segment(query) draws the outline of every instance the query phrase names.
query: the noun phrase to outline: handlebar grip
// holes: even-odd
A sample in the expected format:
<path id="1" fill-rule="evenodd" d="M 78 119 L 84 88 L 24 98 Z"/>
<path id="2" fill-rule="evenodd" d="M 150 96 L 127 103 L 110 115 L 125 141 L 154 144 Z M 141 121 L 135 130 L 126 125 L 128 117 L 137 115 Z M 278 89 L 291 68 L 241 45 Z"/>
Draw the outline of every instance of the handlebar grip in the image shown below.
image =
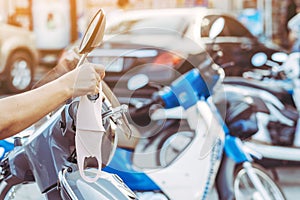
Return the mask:
<path id="1" fill-rule="evenodd" d="M 154 92 L 150 100 L 151 101 L 149 101 L 139 108 L 136 109 L 136 111 L 145 110 L 149 110 L 150 107 L 155 104 L 159 104 L 163 106 L 164 106 L 164 102 L 158 94 L 156 91 L 155 94 Z"/>
<path id="2" fill-rule="evenodd" d="M 133 120 L 134 121 L 140 125 L 144 124 L 148 124 L 151 120 L 149 110 L 150 112 L 151 107 L 156 104 L 159 104 L 163 106 L 164 103 L 163 103 L 162 99 L 157 96 L 158 95 L 153 95 L 150 101 L 149 101 L 139 108 L 137 108 L 131 111 L 130 113 L 131 117 Z"/>
<path id="3" fill-rule="evenodd" d="M 148 102 L 141 106 L 141 107 L 134 109 L 134 113 L 133 111 L 132 115 L 137 116 L 142 116 L 147 114 L 150 108 L 154 103 L 154 101 L 152 100 Z"/>

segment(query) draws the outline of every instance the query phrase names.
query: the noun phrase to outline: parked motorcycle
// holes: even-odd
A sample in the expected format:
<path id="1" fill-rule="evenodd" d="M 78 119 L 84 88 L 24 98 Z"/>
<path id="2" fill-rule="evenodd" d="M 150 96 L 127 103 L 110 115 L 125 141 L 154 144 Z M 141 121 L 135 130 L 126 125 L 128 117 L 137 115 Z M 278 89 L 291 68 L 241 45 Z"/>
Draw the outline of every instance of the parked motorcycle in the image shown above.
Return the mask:
<path id="1" fill-rule="evenodd" d="M 247 151 L 240 139 L 230 132 L 233 128 L 228 129 L 219 112 L 224 104 L 224 97 L 212 97 L 211 93 L 222 79 L 216 65 L 211 62 L 206 67 L 201 66 L 197 69 L 193 69 L 172 82 L 171 87 L 165 87 L 153 95 L 151 100 L 143 106 L 136 110 L 132 117 L 147 115 L 147 112 L 141 112 L 146 108 L 158 104 L 159 109 L 154 109 L 150 118 L 155 121 L 161 120 L 165 122 L 164 127 L 154 134 L 150 131 L 142 134 L 136 146 L 118 147 L 111 163 L 103 170 L 118 174 L 131 189 L 136 192 L 139 199 L 206 199 L 216 179 L 220 199 L 285 199 L 280 189 L 264 170 L 252 164 L 254 152 Z M 239 131 L 241 138 L 253 130 L 254 124 L 238 121 L 235 126 L 241 123 L 248 128 L 244 131 Z M 214 106 L 216 101 L 219 107 Z M 222 158 L 223 148 L 225 153 Z M 225 93 L 219 92 L 220 96 Z M 215 98 L 219 101 L 212 100 Z M 128 81 L 137 83 L 136 81 Z"/>
<path id="2" fill-rule="evenodd" d="M 256 79 L 258 80 L 237 81 L 237 79 L 227 81 L 227 84 L 233 85 L 237 88 L 237 93 L 244 93 L 245 96 L 259 97 L 263 100 L 263 104 L 259 105 L 266 107 L 263 112 L 259 112 L 256 114 L 259 119 L 260 127 L 257 133 L 252 136 L 251 140 L 245 143 L 249 148 L 254 149 L 262 155 L 263 159 L 259 163 L 266 167 L 289 166 L 299 166 L 300 144 L 299 113 L 300 109 L 299 102 L 299 68 L 299 52 L 290 54 L 286 58 L 283 53 L 279 58 L 277 53 L 273 57 L 274 61 L 267 60 L 263 53 L 259 53 L 252 58 L 254 65 L 258 67 L 257 71 L 247 73 L 248 78 Z M 268 71 L 264 70 L 262 72 L 259 67 L 263 64 L 267 65 L 271 67 Z"/>
<path id="3" fill-rule="evenodd" d="M 256 113 L 259 131 L 251 137 L 251 142 L 246 142 L 245 144 L 258 152 L 262 155 L 263 159 L 256 161 L 265 167 L 270 168 L 278 166 L 299 166 L 300 162 L 299 158 L 300 134 L 299 122 L 300 100 L 300 81 L 299 52 L 295 52 L 288 55 L 284 52 L 277 52 L 270 55 L 263 52 L 257 52 L 248 58 L 251 62 L 251 66 L 235 66 L 240 73 L 238 77 L 226 77 L 224 82 L 228 96 L 236 95 L 245 100 L 237 100 L 241 102 L 246 102 L 243 109 L 250 108 L 249 113 Z M 219 49 L 215 55 L 214 60 L 222 59 L 222 50 Z M 235 65 L 230 62 L 222 65 L 225 69 Z M 223 29 L 222 23 L 216 28 Z M 216 33 L 212 38 L 219 37 Z M 231 71 L 231 68 L 226 69 Z"/>
<path id="4" fill-rule="evenodd" d="M 268 60 L 267 55 L 262 52 L 257 52 L 251 59 L 251 64 L 257 69 L 243 73 L 243 77 L 249 79 L 258 80 L 261 85 L 263 90 L 265 85 L 269 86 L 265 89 L 272 88 L 280 88 L 276 90 L 283 91 L 285 98 L 281 97 L 279 93 L 274 93 L 282 102 L 284 104 L 290 105 L 294 107 L 298 110 L 300 110 L 299 101 L 299 87 L 300 67 L 299 62 L 300 54 L 297 52 L 292 53 L 289 55 L 285 53 L 281 52 L 275 53 L 272 56 L 272 60 Z M 267 66 L 267 69 L 261 69 L 262 66 Z M 251 81 L 248 83 L 251 84 Z"/>
<path id="5" fill-rule="evenodd" d="M 14 138 L 15 148 L 0 163 L 1 168 L 0 185 L 0 199 L 13 199 L 18 187 L 23 184 L 36 182 L 42 194 L 48 199 L 136 199 L 134 194 L 123 182 L 117 175 L 101 172 L 100 178 L 94 182 L 86 182 L 81 175 L 77 164 L 78 154 L 75 147 L 75 141 L 76 123 L 77 119 L 76 115 L 79 99 L 74 99 L 71 103 L 64 105 L 51 115 L 51 117 L 36 130 L 22 143 L 19 137 Z M 102 138 L 102 149 L 101 154 L 103 165 L 107 164 L 110 160 L 116 146 L 117 136 L 114 134 L 117 129 L 123 130 L 122 132 L 130 130 L 124 114 L 126 111 L 126 107 L 120 105 L 117 99 L 108 87 L 103 82 L 103 99 L 102 114 L 103 124 L 106 131 Z M 103 10 L 100 9 L 91 21 L 80 46 L 79 50 L 83 55 L 80 62 L 84 61 L 85 55 L 101 42 L 105 25 L 105 16 Z M 85 176 L 93 178 L 97 175 L 97 170 L 99 163 L 92 157 L 86 159 L 84 172 Z M 88 98 L 95 98 L 92 95 Z"/>

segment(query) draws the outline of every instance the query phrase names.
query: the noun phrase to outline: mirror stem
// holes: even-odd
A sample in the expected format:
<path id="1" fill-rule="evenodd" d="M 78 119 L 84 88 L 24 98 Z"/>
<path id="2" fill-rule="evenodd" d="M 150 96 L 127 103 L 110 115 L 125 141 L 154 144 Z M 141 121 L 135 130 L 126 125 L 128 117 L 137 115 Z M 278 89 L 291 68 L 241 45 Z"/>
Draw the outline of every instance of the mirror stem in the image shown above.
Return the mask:
<path id="1" fill-rule="evenodd" d="M 80 58 L 79 62 L 77 64 L 76 68 L 77 68 L 82 64 L 83 64 L 84 61 L 87 56 L 87 53 L 83 54 Z"/>

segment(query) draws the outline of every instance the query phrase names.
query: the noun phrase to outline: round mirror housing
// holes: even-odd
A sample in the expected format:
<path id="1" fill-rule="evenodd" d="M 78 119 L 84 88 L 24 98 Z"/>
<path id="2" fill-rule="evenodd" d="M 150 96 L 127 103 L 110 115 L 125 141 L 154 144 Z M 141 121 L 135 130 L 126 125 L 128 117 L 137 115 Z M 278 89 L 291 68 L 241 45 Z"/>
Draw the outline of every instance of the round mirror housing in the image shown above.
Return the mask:
<path id="1" fill-rule="evenodd" d="M 96 47 L 100 45 L 103 39 L 105 29 L 106 21 L 106 17 L 104 11 L 101 9 L 97 11 L 97 12 L 89 24 L 87 29 L 81 41 L 81 43 L 79 47 L 79 53 L 81 54 L 85 54 L 90 52 Z"/>
<path id="2" fill-rule="evenodd" d="M 215 38 L 221 33 L 225 26 L 225 19 L 223 17 L 219 17 L 221 18 L 216 19 L 211 26 L 209 33 L 209 38 L 213 39 Z"/>
<path id="3" fill-rule="evenodd" d="M 265 63 L 266 65 L 267 59 L 267 55 L 265 53 L 261 52 L 254 54 L 251 59 L 251 61 L 252 65 L 256 67 L 260 67 L 264 65 Z"/>

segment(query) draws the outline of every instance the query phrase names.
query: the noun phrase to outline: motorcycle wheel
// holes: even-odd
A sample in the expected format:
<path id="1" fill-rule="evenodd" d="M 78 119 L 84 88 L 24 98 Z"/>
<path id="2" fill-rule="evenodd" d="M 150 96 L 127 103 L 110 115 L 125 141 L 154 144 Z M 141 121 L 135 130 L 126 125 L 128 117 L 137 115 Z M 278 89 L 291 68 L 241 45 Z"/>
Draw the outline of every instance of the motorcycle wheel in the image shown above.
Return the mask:
<path id="1" fill-rule="evenodd" d="M 258 191 L 257 191 L 249 177 L 244 167 L 242 166 L 238 166 L 235 171 L 234 182 L 234 191 L 235 199 L 238 200 L 260 200 L 264 199 Z M 269 198 L 273 200 L 284 200 L 286 199 L 282 191 L 276 182 L 269 176 L 267 171 L 265 169 L 258 165 L 254 164 L 252 164 L 253 169 L 259 179 L 264 187 L 265 191 L 269 194 Z"/>

